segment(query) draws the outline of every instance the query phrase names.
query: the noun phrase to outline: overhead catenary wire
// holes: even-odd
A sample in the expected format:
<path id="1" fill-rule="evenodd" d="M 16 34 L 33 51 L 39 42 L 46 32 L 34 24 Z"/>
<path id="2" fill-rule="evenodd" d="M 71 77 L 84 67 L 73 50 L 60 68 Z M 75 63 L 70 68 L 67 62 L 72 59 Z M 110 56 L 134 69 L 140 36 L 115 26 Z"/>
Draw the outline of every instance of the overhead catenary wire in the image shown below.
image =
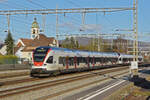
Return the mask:
<path id="1" fill-rule="evenodd" d="M 7 2 L 3 2 L 5 3 L 0 3 L 2 7 L 3 6 L 7 7 L 7 9 L 11 9 L 9 8 L 14 9 L 22 9 L 22 8 L 12 5 L 11 5 Z M 6 8 L 5 7 L 5 9 L 6 9 Z"/>
<path id="2" fill-rule="evenodd" d="M 65 0 L 71 4 L 79 8 L 81 8 L 81 6 L 80 5 L 72 1 L 72 0 Z M 74 17 L 74 19 L 79 20 Z M 78 18 L 79 18 L 79 17 Z"/>
<path id="3" fill-rule="evenodd" d="M 38 6 L 39 7 L 46 8 L 47 10 L 47 8 L 39 3 L 37 3 L 37 0 L 36 1 L 36 2 L 32 0 L 25 0 L 27 1 L 34 5 Z"/>
<path id="4" fill-rule="evenodd" d="M 71 0 L 66 0 L 66 1 L 75 6 L 80 7 L 82 7 L 80 5 L 76 3 Z"/>
<path id="5" fill-rule="evenodd" d="M 35 14 L 43 14 L 43 11 L 53 11 L 53 13 L 55 13 L 55 9 L 43 9 L 45 10 L 41 9 L 43 10 L 13 10 L 9 11 L 11 10 L 7 11 L 0 11 L 0 13 L 7 13 L 7 15 L 11 13 L 16 13 L 17 11 L 19 15 L 20 12 L 23 12 L 26 14 L 29 14 L 29 12 L 35 12 Z M 84 10 L 84 13 L 86 9 L 88 13 L 88 10 L 94 10 L 92 9 L 96 10 L 93 12 L 97 12 L 98 10 L 98 8 L 93 9 L 95 8 L 79 8 L 81 9 L 77 8 L 73 8 L 71 9 L 59 9 L 57 10 L 62 11 L 64 12 L 60 12 L 63 13 L 65 12 L 62 10 L 67 10 L 68 11 L 69 10 L 74 11 L 76 12 L 66 12 L 68 13 L 79 13 L 83 12 L 79 10 Z M 101 8 L 99 8 L 99 10 L 104 10 Z M 114 10 L 118 9 L 119 8 L 114 8 Z M 106 7 L 105 11 L 107 9 Z M 120 9 L 122 9 L 121 7 Z M 126 8 L 125 10 L 127 10 Z M 75 11 L 77 10 L 77 12 Z M 111 9 L 112 11 L 112 8 Z M 26 12 L 24 12 L 24 11 L 25 11 Z M 41 11 L 42 11 L 42 12 L 41 13 Z M 40 13 L 37 13 L 38 12 Z"/>

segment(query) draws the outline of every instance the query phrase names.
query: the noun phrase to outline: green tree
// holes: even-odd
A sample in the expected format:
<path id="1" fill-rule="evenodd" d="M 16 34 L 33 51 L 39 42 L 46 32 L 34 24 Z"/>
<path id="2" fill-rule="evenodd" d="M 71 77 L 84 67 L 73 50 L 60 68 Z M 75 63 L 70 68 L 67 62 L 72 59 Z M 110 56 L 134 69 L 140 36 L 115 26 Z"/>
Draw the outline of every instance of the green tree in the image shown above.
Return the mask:
<path id="1" fill-rule="evenodd" d="M 79 42 L 77 40 L 75 44 L 76 45 L 76 49 L 80 48 L 79 47 Z"/>
<path id="2" fill-rule="evenodd" d="M 69 38 L 66 38 L 62 43 L 62 47 L 65 48 L 69 48 L 69 41 L 70 43 Z"/>
<path id="3" fill-rule="evenodd" d="M 65 48 L 74 49 L 78 49 L 79 48 L 79 44 L 77 40 L 76 42 L 75 40 L 72 36 L 69 40 L 69 38 L 66 38 L 62 43 L 62 47 Z"/>
<path id="4" fill-rule="evenodd" d="M 75 49 L 75 41 L 73 37 L 71 37 L 70 40 L 70 45 L 71 49 Z"/>
<path id="5" fill-rule="evenodd" d="M 12 55 L 13 54 L 14 42 L 13 38 L 9 30 L 6 38 L 5 41 L 6 48 L 7 54 L 8 55 Z"/>

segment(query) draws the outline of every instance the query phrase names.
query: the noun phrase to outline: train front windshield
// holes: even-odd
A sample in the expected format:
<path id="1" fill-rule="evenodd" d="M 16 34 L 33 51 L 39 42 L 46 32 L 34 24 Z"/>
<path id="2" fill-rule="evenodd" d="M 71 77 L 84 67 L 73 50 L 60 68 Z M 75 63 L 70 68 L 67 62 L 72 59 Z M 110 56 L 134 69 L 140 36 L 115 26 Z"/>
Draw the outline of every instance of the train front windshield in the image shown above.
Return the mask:
<path id="1" fill-rule="evenodd" d="M 38 48 L 34 51 L 33 56 L 34 63 L 35 62 L 43 62 L 44 59 L 48 51 L 48 48 Z"/>

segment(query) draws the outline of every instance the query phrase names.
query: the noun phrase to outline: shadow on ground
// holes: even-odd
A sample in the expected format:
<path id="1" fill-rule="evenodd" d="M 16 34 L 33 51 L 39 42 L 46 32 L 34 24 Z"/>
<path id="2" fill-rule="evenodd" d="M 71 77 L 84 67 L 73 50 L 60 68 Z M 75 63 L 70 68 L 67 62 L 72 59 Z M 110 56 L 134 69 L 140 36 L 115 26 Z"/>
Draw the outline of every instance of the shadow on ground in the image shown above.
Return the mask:
<path id="1" fill-rule="evenodd" d="M 135 86 L 143 88 L 141 89 L 145 91 L 150 91 L 150 81 L 146 80 L 147 79 L 140 77 L 136 76 L 130 79 L 130 81 L 134 83 Z M 146 99 L 146 100 L 150 100 L 150 96 L 149 95 Z"/>
<path id="2" fill-rule="evenodd" d="M 150 70 L 140 70 L 139 73 L 148 74 L 150 74 Z"/>
<path id="3" fill-rule="evenodd" d="M 150 81 L 146 80 L 147 79 L 140 77 L 136 76 L 131 79 L 129 80 L 134 83 L 135 86 L 140 87 L 149 91 L 150 91 Z"/>
<path id="4" fill-rule="evenodd" d="M 150 96 L 146 98 L 146 100 L 150 100 Z"/>

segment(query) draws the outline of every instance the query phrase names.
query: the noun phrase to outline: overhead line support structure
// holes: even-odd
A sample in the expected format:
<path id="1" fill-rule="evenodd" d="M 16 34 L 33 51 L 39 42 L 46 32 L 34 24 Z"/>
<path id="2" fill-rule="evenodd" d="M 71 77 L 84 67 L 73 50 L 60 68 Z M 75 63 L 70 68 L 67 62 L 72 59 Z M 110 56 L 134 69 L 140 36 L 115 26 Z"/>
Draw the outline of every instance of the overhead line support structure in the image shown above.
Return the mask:
<path id="1" fill-rule="evenodd" d="M 133 10 L 134 8 L 132 7 L 130 8 L 78 8 L 64 9 L 46 9 L 32 10 L 0 10 L 0 15 L 10 15 L 25 14 L 56 14 L 71 13 L 88 13 L 103 12 L 113 12 L 124 11 Z"/>
<path id="2" fill-rule="evenodd" d="M 138 76 L 138 0 L 133 0 L 133 34 L 134 38 L 133 47 L 133 52 L 134 58 L 133 59 L 133 63 L 131 63 L 131 69 L 130 70 L 132 71 L 130 71 L 133 76 Z"/>
<path id="3" fill-rule="evenodd" d="M 44 19 L 45 21 L 44 16 L 46 14 L 56 14 L 56 34 L 57 46 L 59 46 L 58 39 L 58 14 L 74 13 L 80 13 L 84 14 L 82 16 L 82 24 L 86 23 L 85 22 L 84 19 L 85 21 L 85 13 L 89 13 L 104 12 L 113 12 L 122 11 L 131 10 L 135 9 L 131 7 L 132 8 L 79 8 L 63 9 L 58 9 L 57 5 L 56 8 L 57 9 L 47 9 L 31 10 L 0 10 L 0 15 L 5 15 L 9 16 L 10 15 L 25 14 L 25 15 L 32 14 L 39 14 L 43 15 L 43 32 L 45 27 Z"/>
<path id="4" fill-rule="evenodd" d="M 0 15 L 5 15 L 9 16 L 10 15 L 25 14 L 25 15 L 32 14 L 39 14 L 43 15 L 43 32 L 45 27 L 44 19 L 45 21 L 44 16 L 44 15 L 49 14 L 56 14 L 56 34 L 57 46 L 59 45 L 58 40 L 58 14 L 74 13 L 80 13 L 84 14 L 82 16 L 82 23 L 84 26 L 85 22 L 85 13 L 91 13 L 102 12 L 106 13 L 107 12 L 113 12 L 124 11 L 133 10 L 134 8 L 135 7 L 128 8 L 130 7 L 126 8 L 128 7 L 120 8 L 78 8 L 62 9 L 58 9 L 57 5 L 56 8 L 57 9 L 45 9 L 29 10 L 0 10 Z"/>
<path id="5" fill-rule="evenodd" d="M 138 0 L 134 0 L 133 7 L 134 8 L 133 11 L 133 17 L 134 23 L 133 21 L 133 26 L 134 36 L 133 34 L 134 38 L 134 45 L 133 43 L 134 51 L 133 49 L 134 53 L 134 61 L 138 61 L 138 18 L 137 20 L 138 16 L 138 10 L 137 12 L 138 7 Z"/>
<path id="6" fill-rule="evenodd" d="M 138 31 L 137 26 L 138 28 L 137 23 L 137 12 L 138 14 L 137 10 L 138 0 L 133 0 L 134 4 L 133 2 L 133 7 L 122 7 L 118 8 L 120 7 L 116 8 L 78 8 L 62 9 L 45 9 L 29 10 L 0 10 L 0 15 L 8 15 L 6 16 L 10 15 L 25 14 L 25 15 L 30 14 L 62 14 L 66 13 L 64 14 L 69 13 L 89 13 L 104 12 L 104 13 L 109 12 L 113 12 L 128 11 L 130 10 L 133 11 L 133 18 L 134 22 L 133 25 L 134 31 L 135 41 L 133 45 L 134 49 L 133 52 L 134 50 L 134 61 L 138 61 Z M 56 31 L 57 33 L 57 28 Z"/>

